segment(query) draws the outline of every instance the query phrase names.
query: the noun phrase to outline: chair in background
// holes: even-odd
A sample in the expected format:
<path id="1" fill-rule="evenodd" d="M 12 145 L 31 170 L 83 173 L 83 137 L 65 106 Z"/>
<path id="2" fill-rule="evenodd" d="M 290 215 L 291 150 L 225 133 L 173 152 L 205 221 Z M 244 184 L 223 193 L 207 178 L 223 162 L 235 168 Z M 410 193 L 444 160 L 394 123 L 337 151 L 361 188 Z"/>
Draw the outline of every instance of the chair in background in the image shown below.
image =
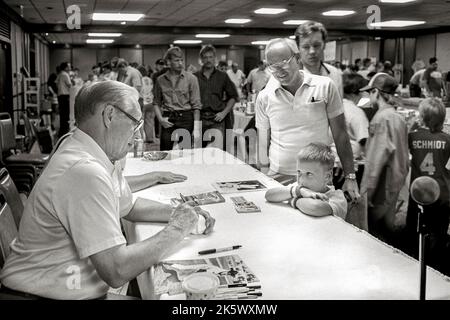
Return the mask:
<path id="1" fill-rule="evenodd" d="M 17 189 L 8 172 L 6 168 L 0 168 L 0 192 L 4 194 L 7 203 L 9 204 L 17 229 L 19 228 L 20 220 L 22 216 L 24 207 L 22 200 Z"/>
<path id="2" fill-rule="evenodd" d="M 11 209 L 7 203 L 4 194 L 0 192 L 0 268 L 2 268 L 6 259 L 10 253 L 10 245 L 17 236 L 18 232 Z"/>
<path id="3" fill-rule="evenodd" d="M 7 168 L 19 191 L 29 193 L 33 186 L 35 181 L 44 167 L 48 158 L 48 154 L 34 153 L 17 153 L 17 146 L 15 138 L 13 123 L 8 113 L 0 113 L 0 158 L 3 165 Z"/>

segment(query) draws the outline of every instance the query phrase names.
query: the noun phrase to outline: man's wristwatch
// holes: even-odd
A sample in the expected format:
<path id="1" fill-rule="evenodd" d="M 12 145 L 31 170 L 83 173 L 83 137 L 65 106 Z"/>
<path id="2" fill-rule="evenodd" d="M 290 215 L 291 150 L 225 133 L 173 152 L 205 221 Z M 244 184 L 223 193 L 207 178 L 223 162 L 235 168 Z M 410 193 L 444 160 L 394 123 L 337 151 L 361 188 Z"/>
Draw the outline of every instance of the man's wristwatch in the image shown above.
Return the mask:
<path id="1" fill-rule="evenodd" d="M 346 175 L 345 178 L 345 179 L 352 180 L 356 180 L 356 174 L 354 173 L 350 173 Z"/>

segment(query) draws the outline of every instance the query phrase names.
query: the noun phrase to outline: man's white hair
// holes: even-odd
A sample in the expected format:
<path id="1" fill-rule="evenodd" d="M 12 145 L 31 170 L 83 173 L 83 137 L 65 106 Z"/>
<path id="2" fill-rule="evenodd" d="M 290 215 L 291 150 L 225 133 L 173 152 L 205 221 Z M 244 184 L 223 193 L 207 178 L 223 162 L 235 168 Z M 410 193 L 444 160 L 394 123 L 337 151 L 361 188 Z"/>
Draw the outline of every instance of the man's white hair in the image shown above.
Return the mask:
<path id="1" fill-rule="evenodd" d="M 287 38 L 277 38 L 270 40 L 265 49 L 265 56 L 267 61 L 267 55 L 273 46 L 279 43 L 283 43 L 284 44 L 289 48 L 293 55 L 294 54 L 298 54 L 299 52 L 297 45 L 294 40 Z"/>

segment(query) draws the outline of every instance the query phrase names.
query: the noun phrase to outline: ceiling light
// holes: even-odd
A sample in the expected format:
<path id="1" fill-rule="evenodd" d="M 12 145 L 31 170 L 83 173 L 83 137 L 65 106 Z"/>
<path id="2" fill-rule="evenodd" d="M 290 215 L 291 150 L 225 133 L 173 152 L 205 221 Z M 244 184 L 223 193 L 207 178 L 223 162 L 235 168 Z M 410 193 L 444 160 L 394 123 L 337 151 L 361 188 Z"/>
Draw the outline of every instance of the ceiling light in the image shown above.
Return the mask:
<path id="1" fill-rule="evenodd" d="M 46 33 L 44 34 L 47 36 L 50 34 Z"/>
<path id="2" fill-rule="evenodd" d="M 122 21 L 121 24 L 122 25 L 126 25 L 126 21 Z"/>
<path id="3" fill-rule="evenodd" d="M 197 34 L 196 37 L 199 38 L 226 38 L 230 36 L 229 34 Z"/>
<path id="4" fill-rule="evenodd" d="M 87 38 L 86 43 L 91 44 L 107 44 L 112 43 L 115 41 L 112 39 L 88 39 Z"/>
<path id="5" fill-rule="evenodd" d="M 269 42 L 269 40 L 261 40 L 259 41 L 254 41 L 250 43 L 253 45 L 267 45 Z"/>
<path id="6" fill-rule="evenodd" d="M 57 42 L 53 40 L 52 43 L 55 44 Z"/>
<path id="7" fill-rule="evenodd" d="M 329 11 L 323 12 L 322 15 L 327 16 L 345 16 L 350 15 L 355 13 L 355 11 L 351 10 L 331 10 Z"/>
<path id="8" fill-rule="evenodd" d="M 380 0 L 381 3 L 405 3 L 417 1 L 418 0 Z"/>
<path id="9" fill-rule="evenodd" d="M 176 40 L 172 43 L 177 44 L 197 44 L 202 43 L 202 40 Z"/>
<path id="10" fill-rule="evenodd" d="M 283 22 L 284 25 L 300 25 L 308 21 L 309 20 L 288 20 Z"/>
<path id="11" fill-rule="evenodd" d="M 391 28 L 412 26 L 417 25 L 424 24 L 427 22 L 423 21 L 419 21 L 397 20 L 388 20 L 390 21 L 377 22 L 371 23 L 370 26 L 375 27 L 391 27 Z"/>
<path id="12" fill-rule="evenodd" d="M 251 21 L 251 19 L 229 19 L 225 20 L 225 23 L 234 24 L 243 24 L 247 23 Z"/>
<path id="13" fill-rule="evenodd" d="M 91 37 L 119 37 L 123 34 L 121 33 L 88 33 L 88 36 Z"/>
<path id="14" fill-rule="evenodd" d="M 289 39 L 291 39 L 295 40 L 295 35 L 291 35 L 293 36 L 289 36 Z"/>
<path id="15" fill-rule="evenodd" d="M 92 19 L 96 21 L 137 21 L 143 17 L 145 15 L 141 14 L 120 13 L 93 13 Z"/>
<path id="16" fill-rule="evenodd" d="M 261 8 L 254 11 L 254 12 L 258 14 L 268 14 L 273 15 L 282 13 L 287 11 L 287 9 L 281 8 Z"/>

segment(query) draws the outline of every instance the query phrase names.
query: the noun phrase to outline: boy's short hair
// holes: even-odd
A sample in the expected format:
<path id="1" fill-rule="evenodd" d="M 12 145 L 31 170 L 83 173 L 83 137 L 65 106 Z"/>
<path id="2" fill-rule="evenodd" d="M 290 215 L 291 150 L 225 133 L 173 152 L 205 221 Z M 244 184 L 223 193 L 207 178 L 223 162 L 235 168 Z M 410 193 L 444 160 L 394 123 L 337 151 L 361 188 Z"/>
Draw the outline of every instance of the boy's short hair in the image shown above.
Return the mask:
<path id="1" fill-rule="evenodd" d="M 333 169 L 334 164 L 335 160 L 335 157 L 331 149 L 328 145 L 321 143 L 310 143 L 305 147 L 301 149 L 297 156 L 297 162 L 304 161 L 319 162 L 328 168 L 326 169 Z"/>
<path id="2" fill-rule="evenodd" d="M 344 94 L 359 94 L 359 90 L 364 87 L 367 83 L 367 80 L 366 80 L 359 74 L 352 73 L 348 74 L 347 73 L 343 75 L 343 86 Z"/>
<path id="3" fill-rule="evenodd" d="M 174 57 L 183 58 L 183 51 L 177 46 L 172 46 L 174 47 L 170 47 L 166 52 L 164 56 L 164 59 L 165 61 L 170 60 Z"/>
<path id="4" fill-rule="evenodd" d="M 445 120 L 446 112 L 445 106 L 439 99 L 435 98 L 427 98 L 422 101 L 419 106 L 419 112 L 422 119 L 425 125 L 429 128 L 432 133 L 441 131 L 443 128 L 443 124 Z"/>

